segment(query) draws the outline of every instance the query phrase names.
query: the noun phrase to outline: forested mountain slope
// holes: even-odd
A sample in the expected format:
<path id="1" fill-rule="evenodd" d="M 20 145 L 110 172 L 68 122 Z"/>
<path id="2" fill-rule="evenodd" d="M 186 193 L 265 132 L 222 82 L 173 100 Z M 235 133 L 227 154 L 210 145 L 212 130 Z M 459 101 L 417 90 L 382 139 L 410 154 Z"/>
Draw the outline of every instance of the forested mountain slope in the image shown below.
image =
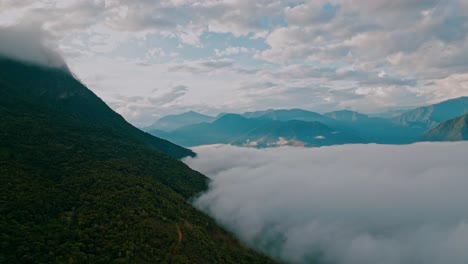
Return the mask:
<path id="1" fill-rule="evenodd" d="M 72 81 L 70 75 L 60 70 L 28 65 L 7 60 L 1 60 L 0 69 L 0 263 L 270 263 L 271 260 L 247 248 L 220 227 L 211 219 L 191 206 L 187 200 L 207 188 L 207 178 L 164 152 L 178 157 L 188 154 L 186 150 L 170 143 L 133 130 L 130 125 L 121 125 L 123 120 L 77 81 Z"/>

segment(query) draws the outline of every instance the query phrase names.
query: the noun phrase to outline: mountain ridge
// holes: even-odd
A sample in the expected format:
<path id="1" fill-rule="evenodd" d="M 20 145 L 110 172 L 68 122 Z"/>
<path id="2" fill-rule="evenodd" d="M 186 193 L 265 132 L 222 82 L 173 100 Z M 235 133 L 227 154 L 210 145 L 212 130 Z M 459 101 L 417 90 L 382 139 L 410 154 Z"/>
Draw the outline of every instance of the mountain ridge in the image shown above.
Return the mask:
<path id="1" fill-rule="evenodd" d="M 108 126 L 121 131 L 126 134 L 138 139 L 154 149 L 165 153 L 175 158 L 180 158 L 196 155 L 192 151 L 178 146 L 166 140 L 156 138 L 134 127 L 130 124 L 120 115 L 116 113 L 109 107 L 97 96 L 90 90 L 73 77 L 71 73 L 58 68 L 56 68 L 18 63 L 13 60 L 4 57 L 0 57 L 0 66 L 2 69 L 0 76 L 4 83 L 9 84 L 9 93 L 24 94 L 29 95 L 30 100 L 36 100 L 60 111 L 68 112 L 78 118 L 97 124 Z M 22 78 L 23 74 L 29 76 L 29 79 Z M 44 76 L 53 76 L 53 78 L 47 78 Z"/>
<path id="2" fill-rule="evenodd" d="M 237 145 L 254 147 L 265 146 L 276 146 L 279 138 L 292 140 L 291 145 L 310 145 L 302 141 L 296 141 L 292 136 L 288 135 L 287 129 L 276 129 L 286 134 L 276 133 L 276 139 L 271 137 L 272 132 L 266 130 L 264 135 L 256 135 L 252 138 L 248 138 L 248 133 L 254 129 L 258 132 L 260 127 L 271 121 L 270 129 L 275 126 L 274 122 L 279 121 L 284 122 L 295 120 L 306 122 L 319 122 L 336 131 L 342 132 L 355 138 L 348 143 L 407 144 L 418 141 L 422 135 L 447 117 L 458 116 L 468 111 L 468 97 L 459 97 L 435 104 L 406 111 L 395 117 L 391 115 L 387 118 L 366 115 L 355 111 L 345 110 L 334 111 L 323 114 L 301 109 L 272 109 L 236 114 L 224 113 L 219 115 L 214 121 L 194 124 L 171 131 L 163 131 L 153 130 L 148 132 L 155 135 L 166 138 L 185 146 L 193 146 L 201 144 L 230 143 Z M 230 124 L 226 123 L 223 129 L 219 121 L 226 122 L 225 116 L 231 119 Z M 344 144 L 342 140 L 337 140 L 335 144 Z M 314 133 L 312 127 L 310 127 L 310 133 Z M 256 143 L 263 142 L 261 145 Z"/>
<path id="3" fill-rule="evenodd" d="M 420 141 L 453 141 L 468 140 L 468 113 L 459 117 L 445 121 L 441 123 L 425 133 L 420 139 Z"/>
<path id="4" fill-rule="evenodd" d="M 170 131 L 189 125 L 206 122 L 212 122 L 217 118 L 215 117 L 204 115 L 194 111 L 185 112 L 178 114 L 165 116 L 159 119 L 155 122 L 149 126 L 143 128 L 144 131 L 159 130 L 166 131 Z"/>

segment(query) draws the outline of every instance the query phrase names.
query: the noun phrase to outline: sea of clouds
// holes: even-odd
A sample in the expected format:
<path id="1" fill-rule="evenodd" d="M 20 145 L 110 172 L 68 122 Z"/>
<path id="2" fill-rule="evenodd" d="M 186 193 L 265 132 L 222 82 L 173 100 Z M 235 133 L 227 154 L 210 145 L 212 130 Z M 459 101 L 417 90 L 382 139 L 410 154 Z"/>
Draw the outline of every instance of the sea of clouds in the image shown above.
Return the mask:
<path id="1" fill-rule="evenodd" d="M 407 264 L 468 263 L 468 142 L 451 143 L 421 143 L 401 146 L 379 145 L 348 145 L 317 148 L 300 148 L 286 147 L 266 149 L 243 148 L 226 145 L 213 145 L 194 148 L 199 157 L 184 160 L 188 165 L 212 178 L 209 190 L 193 202 L 200 209 L 206 212 L 248 244 L 273 257 L 291 263 L 382 264 L 402 263 Z"/>

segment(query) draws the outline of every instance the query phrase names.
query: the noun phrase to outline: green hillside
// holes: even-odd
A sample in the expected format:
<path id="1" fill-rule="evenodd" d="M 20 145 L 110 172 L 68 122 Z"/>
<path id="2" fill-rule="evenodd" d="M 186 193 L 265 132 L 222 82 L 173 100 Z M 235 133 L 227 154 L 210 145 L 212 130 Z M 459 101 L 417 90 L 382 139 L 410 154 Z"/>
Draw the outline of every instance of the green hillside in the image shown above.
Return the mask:
<path id="1" fill-rule="evenodd" d="M 205 215 L 192 207 L 186 200 L 206 189 L 207 183 L 206 177 L 192 170 L 163 151 L 177 158 L 191 152 L 170 143 L 139 132 L 111 110 L 97 97 L 68 74 L 60 70 L 30 66 L 7 60 L 0 60 L 0 263 L 272 263 L 269 259 L 254 252 L 244 246 Z"/>
<path id="2" fill-rule="evenodd" d="M 103 101 L 76 79 L 72 77 L 70 73 L 65 70 L 40 67 L 19 63 L 6 59 L 0 58 L 0 81 L 4 84 L 3 87 L 9 94 L 18 96 L 25 100 L 29 100 L 60 112 L 66 113 L 87 123 L 106 127 L 114 129 L 120 134 L 137 140 L 151 148 L 165 153 L 176 158 L 180 158 L 195 155 L 192 151 L 178 146 L 167 141 L 152 136 L 139 130 L 128 123 L 119 115 L 106 105 Z"/>

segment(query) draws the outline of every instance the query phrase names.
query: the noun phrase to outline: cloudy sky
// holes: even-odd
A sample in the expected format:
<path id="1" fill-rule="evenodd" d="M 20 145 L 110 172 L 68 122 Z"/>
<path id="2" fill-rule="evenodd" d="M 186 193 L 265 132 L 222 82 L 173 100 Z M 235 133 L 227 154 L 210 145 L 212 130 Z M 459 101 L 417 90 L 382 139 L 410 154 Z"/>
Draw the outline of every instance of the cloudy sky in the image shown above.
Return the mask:
<path id="1" fill-rule="evenodd" d="M 163 115 L 193 110 L 208 114 L 295 107 L 321 112 L 343 109 L 350 109 L 371 113 L 395 108 L 417 106 L 468 94 L 468 1 L 462 0 L 317 0 L 313 1 L 187 0 L 0 0 L 0 25 L 19 27 L 40 36 L 40 41 L 53 46 L 61 53 L 76 76 L 120 113 L 136 125 L 144 125 Z"/>

